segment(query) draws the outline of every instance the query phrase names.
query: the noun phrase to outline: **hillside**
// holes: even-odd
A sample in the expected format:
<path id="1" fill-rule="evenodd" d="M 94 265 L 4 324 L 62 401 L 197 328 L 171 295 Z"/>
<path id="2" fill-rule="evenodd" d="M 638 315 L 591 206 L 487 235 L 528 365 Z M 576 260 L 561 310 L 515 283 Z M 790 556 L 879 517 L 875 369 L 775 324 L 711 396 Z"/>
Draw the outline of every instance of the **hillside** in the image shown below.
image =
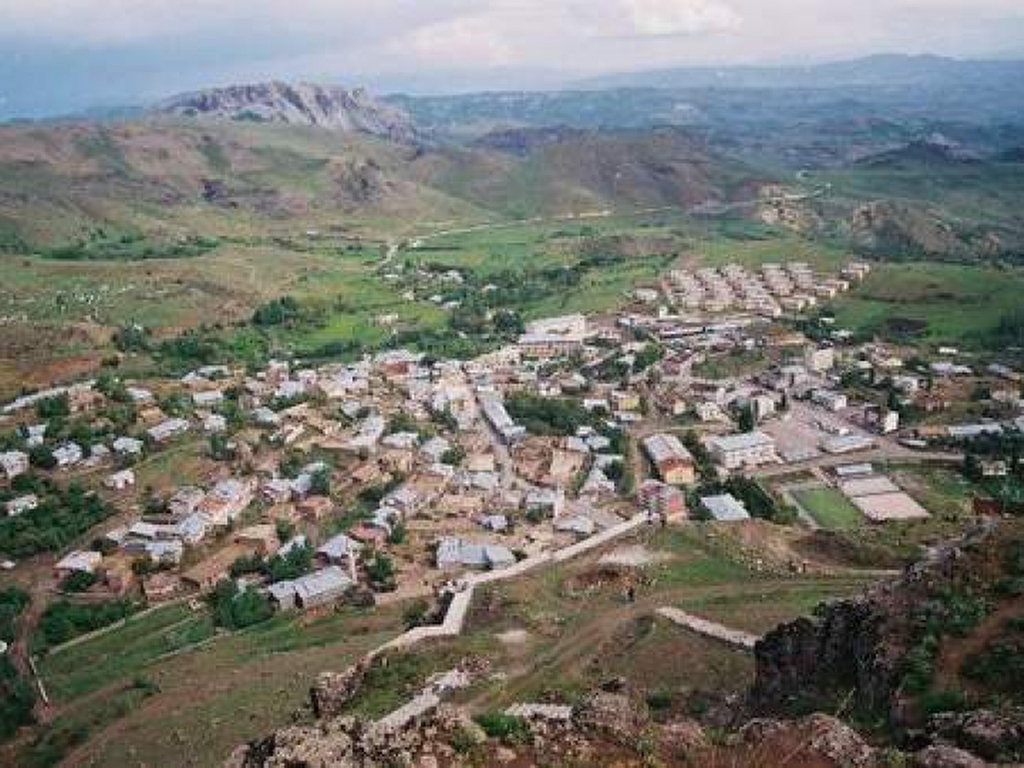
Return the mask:
<path id="1" fill-rule="evenodd" d="M 214 88 L 172 97 L 155 107 L 155 113 L 188 117 L 282 123 L 293 125 L 316 126 L 332 130 L 364 133 L 397 141 L 411 141 L 416 134 L 406 114 L 375 99 L 364 89 L 346 89 L 306 83 L 291 84 L 275 82 Z"/>
<path id="2" fill-rule="evenodd" d="M 681 131 L 639 132 L 572 132 L 526 147 L 518 155 L 485 146 L 421 148 L 344 129 L 326 130 L 320 126 L 165 118 L 113 123 L 76 123 L 0 128 L 0 248 L 15 252 L 65 246 L 93 236 L 98 227 L 117 237 L 124 233 L 167 241 L 186 236 L 264 236 L 281 231 L 349 227 L 384 216 L 401 217 L 405 225 L 426 221 L 563 213 L 623 206 L 683 206 L 730 197 L 740 181 L 756 181 L 758 174 L 717 157 L 697 139 Z M 221 114 L 220 108 L 210 106 L 210 114 Z"/>
<path id="3" fill-rule="evenodd" d="M 311 690 L 312 711 L 293 724 L 237 750 L 229 764 L 246 767 L 378 763 L 462 765 L 561 763 L 575 765 L 614 765 L 981 766 L 983 761 L 1019 761 L 1024 725 L 1020 696 L 1022 528 L 1013 522 L 981 528 L 959 541 L 937 549 L 894 581 L 884 581 L 861 595 L 820 604 L 810 616 L 782 623 L 756 643 L 753 684 L 746 693 L 736 688 L 745 679 L 741 656 L 643 615 L 663 582 L 680 585 L 669 559 L 654 567 L 660 578 L 640 579 L 646 599 L 632 612 L 607 598 L 629 575 L 611 566 L 579 566 L 532 584 L 490 592 L 476 600 L 466 641 L 429 641 L 420 649 L 365 660 L 342 673 L 323 674 Z M 763 608 L 733 604 L 730 621 L 747 625 Z M 557 632 L 544 633 L 554 614 L 563 616 Z M 527 660 L 527 643 L 543 669 L 535 672 Z M 575 599 L 585 618 L 565 613 Z M 777 610 L 785 601 L 760 595 Z"/>
<path id="4" fill-rule="evenodd" d="M 883 723 L 896 737 L 956 746 L 991 761 L 1012 761 L 1024 758 L 1024 601 L 1021 596 L 1024 576 L 1024 529 L 1018 521 L 1001 524 L 987 523 L 957 541 L 933 550 L 927 559 L 909 569 L 899 581 L 873 589 L 861 597 L 824 606 L 814 616 L 779 626 L 757 645 L 757 677 L 751 693 L 755 709 L 763 713 L 826 711 L 847 708 L 862 721 Z"/>

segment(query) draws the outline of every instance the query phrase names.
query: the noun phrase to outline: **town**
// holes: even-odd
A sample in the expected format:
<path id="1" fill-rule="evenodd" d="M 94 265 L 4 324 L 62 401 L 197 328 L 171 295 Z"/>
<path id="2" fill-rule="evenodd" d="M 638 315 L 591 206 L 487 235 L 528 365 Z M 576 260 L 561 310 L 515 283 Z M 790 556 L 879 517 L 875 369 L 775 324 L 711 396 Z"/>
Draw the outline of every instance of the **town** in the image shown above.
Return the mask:
<path id="1" fill-rule="evenodd" d="M 424 598 L 423 621 L 436 614 L 465 571 L 503 569 L 533 555 L 559 549 L 643 514 L 655 525 L 680 525 L 692 520 L 738 521 L 754 516 L 783 524 L 822 526 L 835 506 L 872 524 L 928 518 L 929 511 L 875 465 L 895 459 L 963 465 L 979 479 L 1009 476 L 1016 468 L 1018 441 L 1000 442 L 1024 430 L 1020 373 L 996 363 L 980 370 L 958 361 L 956 350 L 939 349 L 933 361 L 907 359 L 899 349 L 853 339 L 821 315 L 812 323 L 798 313 L 856 285 L 871 268 L 855 261 L 836 276 L 815 275 L 805 264 L 765 264 L 756 275 L 739 266 L 670 273 L 658 287 L 637 289 L 630 307 L 611 317 L 566 316 L 532 321 L 515 343 L 468 361 L 434 360 L 404 349 L 388 350 L 356 361 L 310 368 L 297 361 L 274 361 L 254 372 L 212 364 L 175 379 L 124 381 L 111 375 L 24 396 L 4 406 L 0 540 L 4 569 L 32 568 L 41 554 L 54 553 L 51 588 L 61 593 L 137 594 L 150 604 L 209 593 L 228 601 L 225 622 L 238 627 L 278 611 L 321 611 L 340 601 L 380 602 Z M 934 414 L 982 389 L 990 416 L 967 423 L 903 426 L 900 414 Z M 180 466 L 174 464 L 180 447 L 198 446 Z"/>

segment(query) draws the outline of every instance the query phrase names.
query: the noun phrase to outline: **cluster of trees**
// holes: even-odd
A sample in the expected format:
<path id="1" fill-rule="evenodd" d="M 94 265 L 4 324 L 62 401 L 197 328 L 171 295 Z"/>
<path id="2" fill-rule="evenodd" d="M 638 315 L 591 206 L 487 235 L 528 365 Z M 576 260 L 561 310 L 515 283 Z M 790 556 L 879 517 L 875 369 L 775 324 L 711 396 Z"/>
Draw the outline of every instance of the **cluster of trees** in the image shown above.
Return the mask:
<path id="1" fill-rule="evenodd" d="M 35 696 L 33 688 L 29 682 L 19 675 L 13 664 L 6 654 L 0 657 L 0 741 L 4 741 L 12 737 L 20 728 L 33 722 L 32 712 L 35 702 Z"/>
<path id="2" fill-rule="evenodd" d="M 1001 318 L 995 329 L 991 332 L 986 340 L 991 349 L 1004 349 L 1014 347 L 1024 347 L 1024 309 L 1019 308 Z"/>
<path id="3" fill-rule="evenodd" d="M 88 239 L 83 239 L 42 251 L 41 255 L 49 259 L 72 261 L 95 260 L 112 260 L 131 261 L 161 258 L 190 258 L 202 255 L 219 246 L 220 242 L 216 238 L 193 236 L 173 241 L 152 240 L 140 233 L 127 233 L 119 235 L 109 235 L 100 228 L 92 233 Z"/>
<path id="4" fill-rule="evenodd" d="M 29 683 L 20 676 L 8 657 L 0 655 L 0 741 L 5 740 L 14 734 L 18 728 L 32 722 L 32 710 L 35 700 L 33 689 Z M 29 594 L 17 587 L 8 587 L 0 591 L 0 641 L 10 644 L 15 639 L 17 619 L 30 601 Z"/>
<path id="5" fill-rule="evenodd" d="M 52 485 L 28 482 L 21 482 L 23 477 L 16 478 L 15 489 L 26 488 L 28 492 L 44 491 L 49 494 L 42 498 L 38 506 L 15 517 L 10 517 L 0 520 L 0 551 L 16 558 L 28 557 L 35 554 L 63 549 L 91 528 L 109 517 L 113 511 L 98 495 L 87 490 L 77 482 L 72 482 L 64 489 L 59 489 Z"/>
<path id="6" fill-rule="evenodd" d="M 269 598 L 251 585 L 241 590 L 234 579 L 224 579 L 219 582 L 208 597 L 215 623 L 219 626 L 229 629 L 240 629 L 257 624 L 270 618 L 274 612 Z"/>
<path id="7" fill-rule="evenodd" d="M 310 545 L 294 546 L 285 554 L 278 554 L 268 558 L 258 554 L 247 557 L 240 557 L 230 566 L 230 575 L 234 578 L 250 574 L 259 574 L 264 576 L 272 583 L 295 579 L 308 573 L 312 570 L 313 560 L 313 549 Z"/>
<path id="8" fill-rule="evenodd" d="M 122 600 L 99 603 L 80 604 L 60 599 L 50 604 L 40 619 L 33 642 L 34 649 L 41 652 L 71 640 L 79 636 L 102 628 L 126 618 L 139 609 L 139 605 L 129 600 Z"/>
<path id="9" fill-rule="evenodd" d="M 11 586 L 0 591 L 0 641 L 10 644 L 14 639 L 16 632 L 16 625 L 17 619 L 30 602 L 30 598 L 27 592 L 16 586 Z"/>
<path id="10" fill-rule="evenodd" d="M 780 525 L 790 525 L 796 522 L 798 515 L 795 509 L 781 502 L 764 489 L 757 481 L 740 475 L 735 475 L 724 481 L 706 482 L 688 494 L 688 503 L 691 509 L 699 509 L 699 498 L 712 495 L 730 494 L 742 503 L 752 517 L 767 520 Z"/>
<path id="11" fill-rule="evenodd" d="M 573 435 L 582 426 L 592 425 L 593 415 L 585 409 L 579 401 L 565 398 L 545 398 L 526 393 L 512 393 L 505 401 L 506 408 L 511 417 L 526 428 L 531 434 L 553 436 Z"/>
<path id="12" fill-rule="evenodd" d="M 270 301 L 256 308 L 251 319 L 254 325 L 263 327 L 293 324 L 300 318 L 302 309 L 299 303 L 294 297 L 286 296 Z"/>

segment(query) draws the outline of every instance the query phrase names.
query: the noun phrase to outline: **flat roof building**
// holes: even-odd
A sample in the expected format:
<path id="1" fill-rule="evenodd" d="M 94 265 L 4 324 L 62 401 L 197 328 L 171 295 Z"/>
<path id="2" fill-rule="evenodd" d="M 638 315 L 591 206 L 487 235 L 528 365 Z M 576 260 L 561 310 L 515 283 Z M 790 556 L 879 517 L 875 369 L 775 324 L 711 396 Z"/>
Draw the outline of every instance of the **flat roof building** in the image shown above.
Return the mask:
<path id="1" fill-rule="evenodd" d="M 726 469 L 732 470 L 750 466 L 757 466 L 777 461 L 775 441 L 768 435 L 759 431 L 712 437 L 707 440 L 707 444 L 715 460 Z"/>

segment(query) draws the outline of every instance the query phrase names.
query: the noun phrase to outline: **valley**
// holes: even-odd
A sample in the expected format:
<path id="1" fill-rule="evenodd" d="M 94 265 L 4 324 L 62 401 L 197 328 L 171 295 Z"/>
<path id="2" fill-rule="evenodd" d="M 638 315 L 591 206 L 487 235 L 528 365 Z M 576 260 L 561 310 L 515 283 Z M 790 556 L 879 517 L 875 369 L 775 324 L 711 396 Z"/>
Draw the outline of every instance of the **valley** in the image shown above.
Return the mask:
<path id="1" fill-rule="evenodd" d="M 0 763 L 25 766 L 426 764 L 971 765 L 1020 759 L 1020 517 L 1024 512 L 1024 193 L 1014 68 L 963 66 L 946 90 L 906 62 L 885 60 L 808 72 L 741 68 L 713 87 L 703 71 L 650 73 L 656 82 L 562 91 L 378 97 L 363 89 L 271 81 L 190 92 L 120 116 L 0 124 Z M 969 717 L 998 719 L 998 744 L 971 739 Z M 927 762 L 952 750 L 971 752 L 963 763 Z"/>

